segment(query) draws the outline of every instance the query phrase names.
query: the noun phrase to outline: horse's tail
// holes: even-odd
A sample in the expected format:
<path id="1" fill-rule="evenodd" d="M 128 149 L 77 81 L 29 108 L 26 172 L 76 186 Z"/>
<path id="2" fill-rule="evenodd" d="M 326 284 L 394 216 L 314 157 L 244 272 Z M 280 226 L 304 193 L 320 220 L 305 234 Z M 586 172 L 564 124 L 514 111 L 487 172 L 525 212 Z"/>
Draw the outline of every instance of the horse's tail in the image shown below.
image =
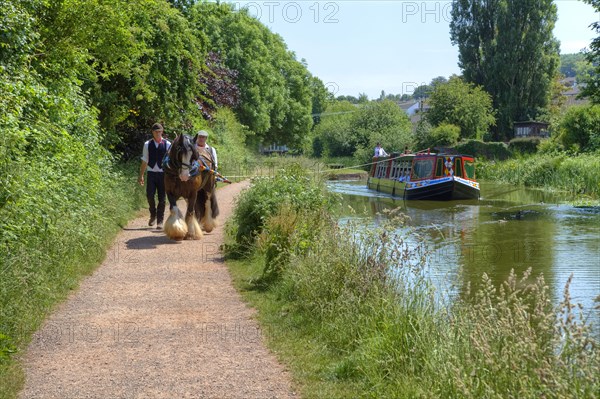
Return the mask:
<path id="1" fill-rule="evenodd" d="M 198 220 L 199 221 L 201 221 L 204 216 L 205 210 L 205 206 L 207 198 L 207 194 L 205 189 L 200 189 L 197 194 L 196 204 L 195 209 L 195 213 Z"/>
<path id="2" fill-rule="evenodd" d="M 210 198 L 211 203 L 212 217 L 215 218 L 220 214 L 217 200 L 216 195 L 216 187 L 214 188 L 212 192 Z"/>

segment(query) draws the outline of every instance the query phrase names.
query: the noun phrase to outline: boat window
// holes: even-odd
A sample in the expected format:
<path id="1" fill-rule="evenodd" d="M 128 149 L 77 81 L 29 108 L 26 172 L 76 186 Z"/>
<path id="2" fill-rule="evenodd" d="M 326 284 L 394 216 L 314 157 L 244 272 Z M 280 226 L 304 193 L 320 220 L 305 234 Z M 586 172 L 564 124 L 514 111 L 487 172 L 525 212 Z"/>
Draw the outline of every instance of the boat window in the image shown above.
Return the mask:
<path id="1" fill-rule="evenodd" d="M 427 159 L 419 159 L 413 161 L 413 166 L 412 171 L 411 180 L 414 180 L 430 178 L 432 174 L 434 166 L 434 158 L 429 158 Z"/>
<path id="2" fill-rule="evenodd" d="M 392 168 L 390 176 L 391 179 L 395 179 L 399 177 L 401 174 L 401 170 L 402 164 L 400 160 L 395 160 L 393 161 L 392 162 Z"/>
<path id="3" fill-rule="evenodd" d="M 475 180 L 475 166 L 474 161 L 469 160 L 465 160 L 464 163 L 464 168 L 465 174 L 468 179 Z"/>
<path id="4" fill-rule="evenodd" d="M 438 158 L 436 164 L 436 174 L 435 172 L 436 177 L 442 177 L 443 175 L 443 162 L 441 158 Z"/>
<path id="5" fill-rule="evenodd" d="M 387 162 L 379 162 L 377 163 L 376 176 L 378 178 L 382 178 L 386 176 L 387 174 L 387 166 L 388 168 Z"/>
<path id="6" fill-rule="evenodd" d="M 454 171 L 454 176 L 459 177 L 463 177 L 462 160 L 461 158 L 455 158 Z"/>

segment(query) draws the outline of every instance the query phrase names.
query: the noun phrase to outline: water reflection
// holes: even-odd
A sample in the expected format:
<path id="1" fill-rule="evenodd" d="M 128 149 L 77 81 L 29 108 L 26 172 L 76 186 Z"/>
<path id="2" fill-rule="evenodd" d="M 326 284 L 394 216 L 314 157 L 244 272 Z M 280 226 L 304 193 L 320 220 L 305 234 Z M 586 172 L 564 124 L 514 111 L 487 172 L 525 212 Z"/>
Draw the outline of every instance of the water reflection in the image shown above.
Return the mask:
<path id="1" fill-rule="evenodd" d="M 564 286 L 572 272 L 574 277 L 571 287 L 571 295 L 574 301 L 582 303 L 596 325 L 600 325 L 600 311 L 593 310 L 593 299 L 600 294 L 600 212 L 594 208 L 578 208 L 564 204 L 572 198 L 564 195 L 495 184 L 482 184 L 482 200 L 442 202 L 428 201 L 408 201 L 368 190 L 363 182 L 338 182 L 329 184 L 330 190 L 343 194 L 343 205 L 340 211 L 341 222 L 358 218 L 367 221 L 370 227 L 378 226 L 387 218 L 385 211 L 399 208 L 410 217 L 413 245 L 425 245 L 430 253 L 431 276 L 435 283 L 461 296 L 467 285 L 478 286 L 483 272 L 487 273 L 496 286 L 507 279 L 512 268 L 519 276 L 531 266 L 533 279 L 541 273 L 552 292 L 554 302 L 559 303 L 562 299 Z"/>

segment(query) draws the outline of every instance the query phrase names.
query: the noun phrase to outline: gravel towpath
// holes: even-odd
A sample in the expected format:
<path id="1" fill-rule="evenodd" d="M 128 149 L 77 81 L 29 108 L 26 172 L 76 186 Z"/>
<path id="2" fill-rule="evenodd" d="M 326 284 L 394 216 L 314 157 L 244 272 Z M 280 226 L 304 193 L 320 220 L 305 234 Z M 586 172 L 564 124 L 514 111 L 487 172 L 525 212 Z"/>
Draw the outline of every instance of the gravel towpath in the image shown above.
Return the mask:
<path id="1" fill-rule="evenodd" d="M 219 227 L 198 241 L 172 242 L 163 233 L 147 226 L 148 215 L 135 219 L 119 234 L 103 264 L 80 284 L 80 288 L 50 316 L 44 325 L 35 335 L 23 359 L 27 381 L 20 398 L 59 398 L 63 399 L 104 398 L 295 398 L 287 371 L 264 346 L 263 337 L 269 331 L 262 331 L 253 317 L 254 310 L 244 304 L 233 286 L 220 249 L 223 239 L 223 224 L 232 212 L 234 199 L 249 183 L 235 183 L 218 190 L 220 208 Z"/>

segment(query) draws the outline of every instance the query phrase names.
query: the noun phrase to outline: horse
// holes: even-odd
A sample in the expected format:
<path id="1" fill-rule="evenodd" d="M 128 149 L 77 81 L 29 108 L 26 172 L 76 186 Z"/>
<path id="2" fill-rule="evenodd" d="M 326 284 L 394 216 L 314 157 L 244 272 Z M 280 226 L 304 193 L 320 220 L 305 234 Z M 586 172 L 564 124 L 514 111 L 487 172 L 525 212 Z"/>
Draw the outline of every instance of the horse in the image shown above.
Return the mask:
<path id="1" fill-rule="evenodd" d="M 195 214 L 198 221 L 201 225 L 204 231 L 208 233 L 215 229 L 217 224 L 215 219 L 219 214 L 219 209 L 216 194 L 216 186 L 217 178 L 215 173 L 209 173 L 214 170 L 214 161 L 212 154 L 199 148 L 199 162 L 202 164 L 201 169 L 205 169 L 202 173 L 202 182 L 197 194 L 197 198 L 195 208 Z M 193 138 L 196 144 L 198 135 Z"/>
<path id="2" fill-rule="evenodd" d="M 173 142 L 167 156 L 163 162 L 165 189 L 170 205 L 170 215 L 164 225 L 165 234 L 170 238 L 179 241 L 185 239 L 199 240 L 203 234 L 195 214 L 194 209 L 197 201 L 198 191 L 202 186 L 205 176 L 200 172 L 197 162 L 199 155 L 195 142 L 190 136 L 181 134 L 177 136 Z M 185 198 L 187 205 L 185 224 L 175 201 L 181 197 Z"/>

